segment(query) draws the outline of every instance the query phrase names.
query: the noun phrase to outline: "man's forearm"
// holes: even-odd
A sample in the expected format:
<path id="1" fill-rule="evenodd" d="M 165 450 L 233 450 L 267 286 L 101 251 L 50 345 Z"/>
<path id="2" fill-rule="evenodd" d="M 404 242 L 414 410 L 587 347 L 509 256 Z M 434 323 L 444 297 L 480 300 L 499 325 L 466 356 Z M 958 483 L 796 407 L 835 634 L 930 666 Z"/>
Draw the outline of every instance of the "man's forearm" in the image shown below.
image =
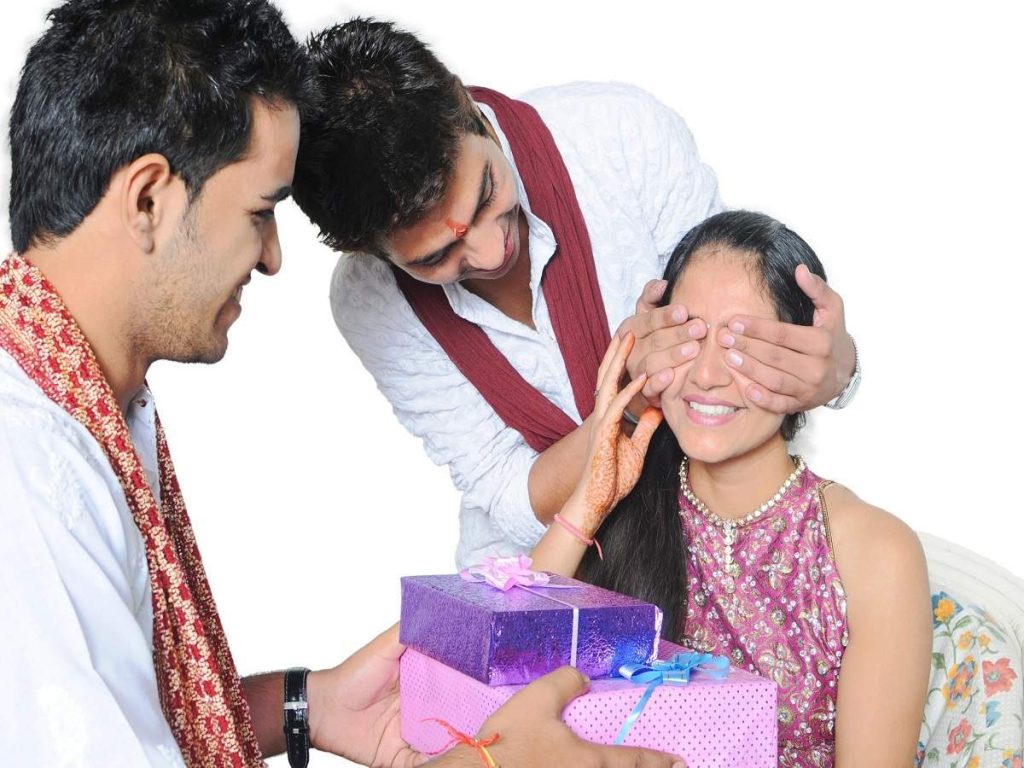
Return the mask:
<path id="1" fill-rule="evenodd" d="M 282 753 L 285 749 L 283 726 L 284 672 L 279 671 L 251 676 L 241 679 L 242 689 L 250 709 L 255 735 L 263 756 L 267 757 Z"/>
<path id="2" fill-rule="evenodd" d="M 528 481 L 529 497 L 535 515 L 540 522 L 549 525 L 573 492 L 579 480 L 586 454 L 590 423 L 589 418 L 581 425 L 537 456 L 530 470 Z"/>

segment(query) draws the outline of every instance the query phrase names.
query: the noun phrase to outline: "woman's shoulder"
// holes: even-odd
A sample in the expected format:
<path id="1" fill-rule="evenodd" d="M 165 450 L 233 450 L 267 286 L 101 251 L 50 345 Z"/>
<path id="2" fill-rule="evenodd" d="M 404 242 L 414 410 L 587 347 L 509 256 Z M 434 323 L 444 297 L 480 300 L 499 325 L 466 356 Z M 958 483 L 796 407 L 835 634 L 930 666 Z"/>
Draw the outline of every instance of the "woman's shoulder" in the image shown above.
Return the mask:
<path id="1" fill-rule="evenodd" d="M 827 512 L 834 554 L 840 574 L 849 593 L 861 592 L 871 595 L 880 590 L 891 590 L 894 583 L 926 582 L 927 574 L 923 551 L 919 538 L 912 528 L 895 515 L 862 499 L 847 487 L 837 483 L 831 483 L 824 486 L 821 491 Z"/>

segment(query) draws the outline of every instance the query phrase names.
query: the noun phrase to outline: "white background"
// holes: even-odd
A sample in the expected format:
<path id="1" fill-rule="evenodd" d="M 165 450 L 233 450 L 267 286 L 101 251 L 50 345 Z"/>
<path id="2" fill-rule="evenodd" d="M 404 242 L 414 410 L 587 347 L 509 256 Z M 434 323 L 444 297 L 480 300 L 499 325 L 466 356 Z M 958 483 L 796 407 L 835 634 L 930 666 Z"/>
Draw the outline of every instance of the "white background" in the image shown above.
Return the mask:
<path id="1" fill-rule="evenodd" d="M 422 35 L 463 80 L 510 92 L 577 79 L 631 81 L 653 92 L 687 118 L 705 161 L 717 171 L 726 204 L 763 210 L 784 220 L 811 242 L 847 303 L 849 326 L 860 344 L 865 378 L 856 402 L 844 412 L 816 414 L 800 445 L 813 467 L 923 530 L 957 541 L 1024 576 L 1019 433 L 1024 426 L 1020 361 L 1024 144 L 1022 23 L 1011 3 L 863 3 L 845 8 L 817 3 L 566 3 L 395 2 L 326 4 L 286 0 L 280 3 L 298 36 L 359 13 L 397 21 Z M 336 663 L 397 617 L 399 575 L 452 571 L 457 532 L 457 498 L 444 469 L 432 466 L 416 441 L 406 434 L 333 325 L 326 296 L 334 258 L 290 201 L 279 208 L 286 266 L 273 281 L 253 280 L 226 359 L 214 367 L 159 365 L 150 373 L 205 559 L 240 670 L 244 673 L 298 664 L 316 667 Z M 25 0 L 5 8 L 0 33 L 0 95 L 5 125 L 26 47 L 41 32 L 46 1 Z M 10 162 L 3 162 L 4 212 Z M 314 766 L 344 762 L 315 755 Z"/>

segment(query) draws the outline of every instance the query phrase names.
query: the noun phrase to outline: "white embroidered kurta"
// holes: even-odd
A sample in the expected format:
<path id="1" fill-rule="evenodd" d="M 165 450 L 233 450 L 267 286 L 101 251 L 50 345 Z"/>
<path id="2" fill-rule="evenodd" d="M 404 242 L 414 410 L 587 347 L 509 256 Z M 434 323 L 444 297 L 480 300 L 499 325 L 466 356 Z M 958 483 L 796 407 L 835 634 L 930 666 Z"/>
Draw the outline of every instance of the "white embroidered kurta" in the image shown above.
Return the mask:
<path id="1" fill-rule="evenodd" d="M 160 707 L 152 651 L 152 603 L 144 543 L 133 520 L 119 482 L 99 444 L 77 421 L 47 398 L 6 352 L 0 349 L 0 664 L 4 694 L 0 699 L 0 764 L 14 766 L 134 768 L 141 766 L 184 766 L 180 753 Z M 130 407 L 127 423 L 151 487 L 160 499 L 153 400 L 148 390 L 141 390 Z"/>
<path id="2" fill-rule="evenodd" d="M 420 323 L 399 290 L 387 264 L 365 254 L 345 254 L 340 259 L 332 281 L 331 300 L 337 326 L 391 403 L 402 425 L 422 439 L 430 459 L 447 466 L 461 495 L 460 536 L 456 559 L 461 568 L 487 554 L 517 554 L 529 550 L 545 531 L 529 501 L 528 475 L 536 454 L 516 431 L 506 426 Z M 611 331 L 630 315 L 646 281 L 660 276 L 673 248 L 689 228 L 722 209 L 714 172 L 700 161 L 692 136 L 681 117 L 643 91 L 623 84 L 575 84 L 534 90 L 521 98 L 535 107 L 552 133 L 573 182 L 591 240 L 596 270 Z M 518 191 L 528 220 L 534 330 L 513 320 L 456 283 L 444 289 L 457 315 L 479 325 L 525 379 L 579 424 L 580 419 L 540 285 L 542 273 L 556 246 L 549 226 L 533 215 L 521 180 Z M 490 108 L 480 105 L 497 132 L 504 154 L 516 167 L 506 139 Z"/>

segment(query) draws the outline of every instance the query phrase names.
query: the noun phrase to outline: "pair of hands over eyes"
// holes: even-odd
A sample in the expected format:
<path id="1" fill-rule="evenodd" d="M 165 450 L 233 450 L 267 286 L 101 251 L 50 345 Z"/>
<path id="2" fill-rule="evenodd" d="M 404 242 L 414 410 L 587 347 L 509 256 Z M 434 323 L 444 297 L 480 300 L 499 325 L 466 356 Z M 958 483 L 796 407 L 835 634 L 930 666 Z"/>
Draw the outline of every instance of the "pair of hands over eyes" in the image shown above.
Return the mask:
<path id="1" fill-rule="evenodd" d="M 702 319 L 690 319 L 683 305 L 657 306 L 666 287 L 662 280 L 648 282 L 636 307 L 637 313 L 623 322 L 611 343 L 598 372 L 598 386 L 584 477 L 562 514 L 592 538 L 612 508 L 632 489 L 639 477 L 651 437 L 661 421 L 660 396 L 672 382 L 676 369 L 696 357 L 709 329 Z M 739 315 L 717 332 L 714 342 L 737 351 L 739 363 L 727 359 L 727 363 L 750 380 L 745 395 L 761 407 L 780 414 L 806 410 L 826 403 L 841 393 L 854 373 L 855 357 L 853 342 L 846 330 L 842 299 L 822 280 L 802 266 L 796 272 L 797 282 L 815 305 L 813 326 L 800 326 L 762 318 Z M 634 400 L 645 406 L 631 435 L 623 430 L 622 415 Z"/>
<path id="2" fill-rule="evenodd" d="M 727 363 L 751 381 L 746 390 L 747 397 L 764 409 L 781 414 L 802 411 L 825 404 L 842 392 L 853 374 L 855 354 L 852 340 L 846 330 L 842 298 L 819 277 L 801 265 L 796 272 L 797 283 L 816 306 L 812 326 L 794 325 L 768 319 L 738 315 L 715 334 L 714 342 L 737 351 L 738 365 L 727 359 Z M 647 379 L 640 393 L 650 405 L 658 407 L 660 395 L 672 382 L 675 368 L 690 361 L 698 354 L 700 341 L 707 337 L 708 327 L 703 320 L 689 318 L 686 308 L 677 304 L 658 308 L 667 284 L 662 280 L 653 280 L 647 283 L 636 306 L 636 314 L 624 321 L 616 333 L 622 338 L 630 332 L 637 340 L 625 363 L 630 379 L 646 374 Z"/>

